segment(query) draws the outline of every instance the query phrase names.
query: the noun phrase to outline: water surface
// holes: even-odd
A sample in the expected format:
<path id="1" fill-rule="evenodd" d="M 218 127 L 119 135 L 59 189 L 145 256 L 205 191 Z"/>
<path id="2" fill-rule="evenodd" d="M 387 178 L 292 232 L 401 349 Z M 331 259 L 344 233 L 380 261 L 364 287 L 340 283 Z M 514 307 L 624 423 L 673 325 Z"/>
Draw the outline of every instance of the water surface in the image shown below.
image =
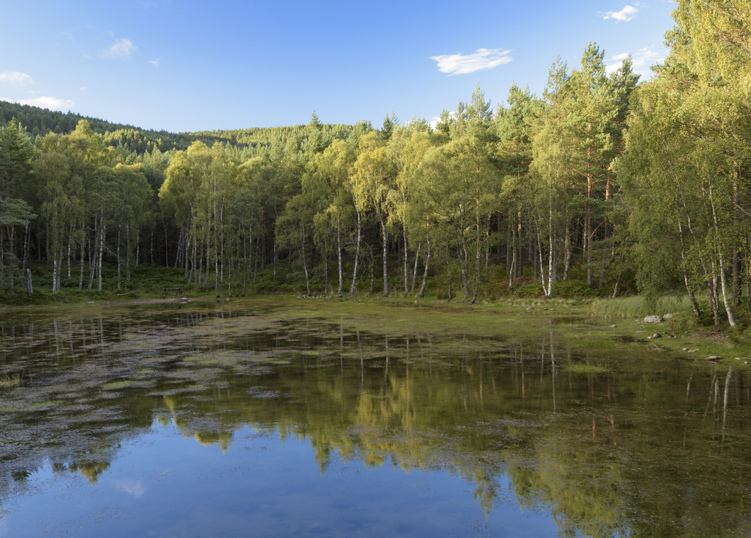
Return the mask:
<path id="1" fill-rule="evenodd" d="M 748 371 L 649 354 L 635 344 L 617 343 L 624 356 L 598 358 L 576 344 L 575 327 L 554 322 L 523 334 L 500 324 L 493 336 L 409 322 L 409 311 L 397 311 L 406 320 L 397 330 L 345 315 L 306 314 L 253 303 L 122 307 L 64 314 L 25 312 L 0 320 L 0 376 L 22 374 L 20 385 L 0 387 L 0 535 L 150 536 L 350 535 L 742 535 L 749 534 L 751 381 Z M 570 366 L 584 362 L 602 367 L 593 373 L 575 373 Z"/>

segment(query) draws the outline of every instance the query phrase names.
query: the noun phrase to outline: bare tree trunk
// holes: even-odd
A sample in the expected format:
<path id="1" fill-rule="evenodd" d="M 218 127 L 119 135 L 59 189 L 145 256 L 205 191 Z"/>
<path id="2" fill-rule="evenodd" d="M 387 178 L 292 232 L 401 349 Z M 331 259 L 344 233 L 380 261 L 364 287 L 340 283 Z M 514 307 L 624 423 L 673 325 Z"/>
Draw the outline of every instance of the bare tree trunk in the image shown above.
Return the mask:
<path id="1" fill-rule="evenodd" d="M 404 265 L 403 269 L 404 275 L 404 292 L 405 297 L 409 294 L 409 290 L 408 283 L 409 285 L 408 276 L 408 244 L 407 239 L 406 224 L 403 227 L 403 233 L 404 255 Z"/>
<path id="2" fill-rule="evenodd" d="M 388 276 L 388 244 L 386 226 L 382 215 L 379 213 L 382 235 L 382 245 L 383 267 L 383 297 L 389 297 Z"/>
<path id="3" fill-rule="evenodd" d="M 305 232 L 304 223 L 301 223 L 300 232 L 300 249 L 303 262 L 303 265 L 306 283 L 307 295 L 309 298 L 311 295 L 309 275 L 306 258 L 305 251 L 305 238 L 304 236 Z"/>
<path id="4" fill-rule="evenodd" d="M 102 264 L 103 256 L 104 244 L 106 229 L 106 225 L 104 222 L 102 216 L 102 221 L 100 235 L 99 257 L 98 262 L 98 291 L 102 292 Z"/>
<path id="5" fill-rule="evenodd" d="M 431 244 L 429 239 L 427 245 L 427 254 L 424 263 L 424 271 L 421 288 L 419 294 L 419 298 L 424 298 L 425 290 L 426 289 L 429 266 L 431 255 Z"/>
<path id="6" fill-rule="evenodd" d="M 231 282 L 232 278 L 232 262 L 233 258 L 232 247 L 232 234 L 227 234 L 229 235 L 228 239 L 228 243 L 229 259 L 227 267 L 228 299 L 232 296 Z M 224 265 L 224 256 L 222 259 L 222 268 Z"/>
<path id="7" fill-rule="evenodd" d="M 461 243 L 459 251 L 459 256 L 461 263 L 462 291 L 464 300 L 468 300 L 469 296 L 468 273 L 467 263 L 468 265 L 468 254 L 464 234 L 464 230 L 460 228 L 459 232 Z"/>
<path id="8" fill-rule="evenodd" d="M 453 298 L 452 272 L 451 270 L 450 261 L 447 261 L 448 269 L 448 299 L 450 302 Z"/>
<path id="9" fill-rule="evenodd" d="M 81 231 L 81 242 L 80 261 L 79 284 L 78 286 L 79 290 L 83 289 L 84 266 L 85 254 L 86 237 L 85 230 L 85 224 L 86 223 L 82 222 Z"/>
<path id="10" fill-rule="evenodd" d="M 356 288 L 358 266 L 360 254 L 361 244 L 361 215 L 357 206 L 355 202 L 354 206 L 356 215 L 356 246 L 354 260 L 354 267 L 353 274 L 352 283 L 350 291 L 350 296 L 354 295 Z"/>
<path id="11" fill-rule="evenodd" d="M 564 275 L 563 280 L 566 281 L 567 280 L 571 261 L 572 247 L 570 237 L 570 228 L 569 230 L 570 223 L 568 219 L 567 219 L 566 223 L 564 245 L 565 252 L 564 269 Z"/>
<path id="12" fill-rule="evenodd" d="M 369 245 L 370 259 L 370 277 L 371 275 L 370 284 L 370 288 L 369 295 L 373 295 L 374 291 L 374 279 L 375 281 L 374 272 L 374 267 L 375 263 L 374 258 L 373 249 L 371 245 Z"/>
<path id="13" fill-rule="evenodd" d="M 117 290 L 119 291 L 121 288 L 121 261 L 120 250 L 121 236 L 122 220 L 120 220 L 118 224 L 117 243 L 116 253 L 117 261 Z"/>
<path id="14" fill-rule="evenodd" d="M 27 224 L 24 229 L 24 238 L 23 251 L 22 270 L 23 274 L 26 274 L 27 261 L 28 249 L 30 230 L 30 226 L 31 225 Z"/>
<path id="15" fill-rule="evenodd" d="M 413 273 L 411 285 L 410 289 L 410 293 L 414 293 L 415 286 L 418 267 L 419 257 L 421 249 L 422 244 L 423 243 L 419 242 L 417 248 L 415 255 L 415 260 Z"/>
<path id="16" fill-rule="evenodd" d="M 338 270 L 338 291 L 337 293 L 338 297 L 342 297 L 343 287 L 342 259 L 341 231 L 340 218 L 337 213 L 337 248 Z"/>
<path id="17" fill-rule="evenodd" d="M 509 226 L 510 232 L 510 236 L 507 251 L 507 266 L 509 278 L 509 282 L 508 287 L 512 289 L 515 275 L 516 267 L 516 261 L 517 253 L 515 235 L 515 227 L 512 225 Z M 508 259 L 510 254 L 511 259 L 510 264 Z"/>
<path id="18" fill-rule="evenodd" d="M 554 279 L 554 255 L 555 247 L 553 237 L 553 221 L 552 198 L 552 192 L 551 195 L 549 210 L 549 242 L 548 265 L 548 282 L 547 297 L 552 298 L 552 283 Z M 541 264 L 542 266 L 542 259 Z"/>
<path id="19" fill-rule="evenodd" d="M 730 326 L 736 326 L 731 306 L 728 300 L 726 285 L 726 281 L 724 269 L 724 258 L 720 242 L 718 221 L 714 204 L 712 187 L 710 186 L 709 190 L 710 196 L 710 201 L 712 209 L 713 221 L 716 235 L 715 242 L 715 246 L 719 261 L 721 288 L 723 301 Z"/>
<path id="20" fill-rule="evenodd" d="M 698 320 L 700 317 L 700 313 L 693 290 L 690 284 L 686 267 L 685 247 L 684 244 L 682 223 L 678 217 L 678 225 L 681 248 L 681 263 L 684 282 L 692 307 L 694 314 Z"/>
<path id="21" fill-rule="evenodd" d="M 70 279 L 71 277 L 71 254 L 72 244 L 73 226 L 74 225 L 70 224 L 69 229 L 69 234 L 67 250 L 67 278 Z"/>

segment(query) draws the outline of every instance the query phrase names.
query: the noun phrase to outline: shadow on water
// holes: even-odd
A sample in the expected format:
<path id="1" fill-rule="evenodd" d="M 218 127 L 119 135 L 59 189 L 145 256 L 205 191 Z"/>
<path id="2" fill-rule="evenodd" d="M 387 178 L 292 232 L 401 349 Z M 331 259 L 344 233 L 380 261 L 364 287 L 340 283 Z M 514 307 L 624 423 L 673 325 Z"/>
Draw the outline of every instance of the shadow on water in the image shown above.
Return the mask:
<path id="1" fill-rule="evenodd" d="M 77 475 L 96 485 L 119 459 L 122 447 L 161 427 L 173 427 L 185 438 L 238 455 L 248 429 L 282 440 L 292 438 L 306 441 L 322 476 L 355 461 L 370 470 L 390 465 L 405 472 L 447 473 L 458 477 L 486 519 L 506 504 L 520 505 L 527 514 L 543 513 L 554 519 L 559 533 L 591 535 L 632 534 L 743 534 L 749 531 L 749 463 L 751 376 L 731 369 L 684 367 L 622 372 L 614 362 L 589 368 L 577 367 L 577 349 L 553 329 L 523 338 L 503 334 L 493 338 L 404 329 L 400 335 L 363 331 L 353 321 L 284 316 L 228 308 L 137 307 L 94 316 L 16 318 L 0 322 L 0 375 L 23 371 L 21 384 L 0 388 L 0 507 L 24 494 L 25 489 L 47 466 L 55 476 Z M 370 474 L 360 473 L 355 487 L 367 489 Z M 185 491 L 169 491 L 178 501 Z"/>

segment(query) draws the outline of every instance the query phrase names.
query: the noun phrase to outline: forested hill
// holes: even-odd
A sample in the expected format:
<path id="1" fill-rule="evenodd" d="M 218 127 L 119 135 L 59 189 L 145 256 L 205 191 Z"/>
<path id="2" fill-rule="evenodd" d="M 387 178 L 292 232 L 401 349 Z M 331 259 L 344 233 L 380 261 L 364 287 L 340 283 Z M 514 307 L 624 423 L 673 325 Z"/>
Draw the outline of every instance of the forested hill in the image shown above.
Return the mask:
<path id="1" fill-rule="evenodd" d="M 141 129 L 135 126 L 113 123 L 96 118 L 87 117 L 71 112 L 63 113 L 33 106 L 14 103 L 0 100 L 0 126 L 7 124 L 14 117 L 32 138 L 45 136 L 49 133 L 66 134 L 73 132 L 81 119 L 87 120 L 93 132 L 104 136 L 105 145 L 116 147 L 121 146 L 128 151 L 140 155 L 151 152 L 155 146 L 162 152 L 173 150 L 186 150 L 194 141 L 200 141 L 211 147 L 216 142 L 228 144 L 239 149 L 267 147 L 277 144 L 284 146 L 292 139 L 306 140 L 307 136 L 306 125 L 300 125 L 268 128 L 255 128 L 175 133 Z M 322 124 L 321 128 L 324 133 L 336 138 L 346 138 L 353 126 Z"/>

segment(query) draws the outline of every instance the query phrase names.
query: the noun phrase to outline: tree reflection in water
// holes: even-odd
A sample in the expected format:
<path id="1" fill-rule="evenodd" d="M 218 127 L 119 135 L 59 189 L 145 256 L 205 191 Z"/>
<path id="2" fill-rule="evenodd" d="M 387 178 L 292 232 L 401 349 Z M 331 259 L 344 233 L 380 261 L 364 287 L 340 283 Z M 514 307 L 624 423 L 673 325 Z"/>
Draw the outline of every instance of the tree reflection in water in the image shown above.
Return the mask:
<path id="1" fill-rule="evenodd" d="M 502 503 L 517 503 L 525 510 L 551 513 L 562 535 L 671 534 L 742 534 L 750 530 L 747 502 L 751 489 L 747 480 L 751 379 L 748 372 L 665 359 L 658 362 L 628 358 L 591 371 L 570 368 L 580 360 L 576 342 L 555 331 L 541 331 L 534 338 L 459 336 L 404 327 L 400 334 L 365 331 L 349 322 L 314 319 L 285 321 L 274 313 L 254 314 L 240 310 L 152 310 L 140 308 L 105 316 L 58 319 L 41 316 L 3 321 L 0 372 L 23 371 L 22 386 L 0 389 L 0 492 L 3 498 L 16 494 L 48 463 L 56 474 L 81 473 L 93 484 L 106 474 L 121 445 L 159 425 L 175 425 L 184 437 L 232 452 L 234 435 L 245 428 L 308 442 L 323 476 L 335 461 L 360 462 L 371 469 L 390 464 L 405 471 L 446 471 L 471 484 L 473 498 L 488 517 Z"/>

